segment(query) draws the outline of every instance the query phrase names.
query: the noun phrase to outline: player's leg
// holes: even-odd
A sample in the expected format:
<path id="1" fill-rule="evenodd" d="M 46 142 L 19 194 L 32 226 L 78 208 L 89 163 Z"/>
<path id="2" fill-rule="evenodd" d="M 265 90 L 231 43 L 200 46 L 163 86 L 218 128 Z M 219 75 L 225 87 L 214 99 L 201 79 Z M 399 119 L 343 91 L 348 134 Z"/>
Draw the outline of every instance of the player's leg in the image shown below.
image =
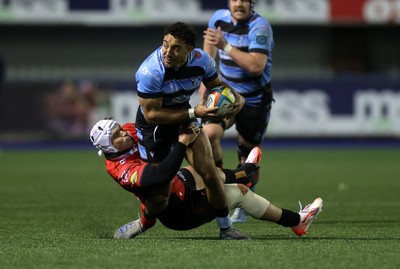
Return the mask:
<path id="1" fill-rule="evenodd" d="M 168 205 L 169 198 L 171 191 L 172 181 L 167 184 L 155 187 L 152 187 L 145 199 L 145 210 L 146 214 L 151 215 L 156 215 L 162 212 Z"/>
<path id="2" fill-rule="evenodd" d="M 211 146 L 213 151 L 213 157 L 215 161 L 216 166 L 218 167 L 222 167 L 223 165 L 223 153 L 221 145 L 221 139 L 223 138 L 224 134 L 224 130 L 222 126 L 218 124 L 214 123 L 208 123 L 203 125 L 203 128 L 207 135 L 210 141 Z"/>
<path id="3" fill-rule="evenodd" d="M 247 157 L 250 153 L 253 148 L 257 146 L 258 146 L 258 144 L 254 144 L 247 142 L 239 133 L 238 136 L 238 142 L 237 151 L 239 162 L 239 166 L 244 163 Z M 248 218 L 246 212 L 240 208 L 236 208 L 231 216 L 231 219 L 233 223 L 241 223 L 246 222 Z M 254 191 L 259 180 L 259 169 L 257 169 L 254 174 L 251 184 L 251 190 Z"/>
<path id="4" fill-rule="evenodd" d="M 240 112 L 236 116 L 236 128 L 238 132 L 238 139 L 237 150 L 239 165 L 244 163 L 248 155 L 254 147 L 260 146 L 261 143 L 266 132 L 270 116 L 271 104 L 271 99 L 265 99 L 258 107 L 244 106 Z M 232 222 L 247 222 L 247 214 L 238 207 L 231 216 Z M 259 179 L 259 170 L 257 170 L 254 176 L 251 188 L 254 192 Z"/>
<path id="5" fill-rule="evenodd" d="M 320 198 L 315 199 L 312 203 L 301 209 L 299 213 L 286 209 L 280 208 L 261 196 L 251 191 L 248 187 L 241 184 L 226 184 L 225 187 L 229 208 L 239 207 L 246 211 L 251 216 L 259 220 L 270 221 L 285 227 L 291 227 L 296 234 L 300 236 L 307 233 L 308 229 L 311 224 L 322 210 L 322 199 Z"/>
<path id="6" fill-rule="evenodd" d="M 211 146 L 206 134 L 203 129 L 191 147 L 191 154 L 188 154 L 188 161 L 199 174 L 202 178 L 206 186 L 207 197 L 210 204 L 213 207 L 218 224 L 221 229 L 221 235 L 223 232 L 230 231 L 234 232 L 231 221 L 228 215 L 229 211 L 227 205 L 223 182 L 218 172 L 213 159 Z M 238 233 L 236 234 L 229 234 L 234 238 L 222 238 L 225 239 L 248 239 L 248 237 Z"/>
<path id="7" fill-rule="evenodd" d="M 212 207 L 217 211 L 222 211 L 227 208 L 227 204 L 225 194 L 224 195 L 223 183 L 217 171 L 212 155 L 212 151 L 210 143 L 204 131 L 202 131 L 197 138 L 191 147 L 192 156 L 188 160 L 195 170 L 199 173 L 203 180 L 206 186 L 209 201 Z"/>
<path id="8" fill-rule="evenodd" d="M 203 179 L 210 197 L 209 196 L 209 201 L 212 207 L 217 210 L 222 209 L 227 207 L 226 198 L 223 189 L 223 183 L 217 171 L 212 155 L 212 151 L 210 143 L 203 129 L 191 147 L 192 153 L 192 160 L 189 159 L 189 161 L 195 170 L 200 174 Z"/>
<path id="9" fill-rule="evenodd" d="M 262 157 L 262 153 L 260 147 L 255 147 L 250 153 L 244 164 L 237 168 L 232 170 L 230 169 L 222 169 L 217 167 L 217 171 L 219 175 L 221 181 L 225 184 L 243 184 L 245 185 L 251 183 L 254 173 L 258 170 L 258 166 L 260 162 Z M 192 166 L 183 167 L 190 172 L 196 184 L 196 190 L 201 190 L 207 188 L 201 176 L 194 170 Z M 188 150 L 187 153 L 191 155 L 192 152 Z"/>
<path id="10" fill-rule="evenodd" d="M 224 132 L 232 126 L 234 122 L 234 117 L 227 119 L 205 119 L 203 122 L 203 128 L 209 138 L 213 153 L 213 155 L 216 166 L 222 168 L 223 166 L 223 150 L 221 145 L 221 141 L 224 136 Z"/>

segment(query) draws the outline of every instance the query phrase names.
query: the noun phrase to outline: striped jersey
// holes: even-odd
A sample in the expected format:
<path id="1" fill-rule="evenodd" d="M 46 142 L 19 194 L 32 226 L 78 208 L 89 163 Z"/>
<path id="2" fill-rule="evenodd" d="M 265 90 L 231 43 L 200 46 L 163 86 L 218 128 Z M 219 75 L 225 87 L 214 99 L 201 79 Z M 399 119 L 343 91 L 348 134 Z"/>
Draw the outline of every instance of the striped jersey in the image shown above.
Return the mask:
<path id="1" fill-rule="evenodd" d="M 252 93 L 256 92 L 271 82 L 272 60 L 272 51 L 274 46 L 273 33 L 270 23 L 256 12 L 247 20 L 244 22 L 233 23 L 230 11 L 227 9 L 222 9 L 216 11 L 209 21 L 208 27 L 215 29 L 220 27 L 224 34 L 226 41 L 233 46 L 245 52 L 256 52 L 268 55 L 268 60 L 263 72 L 260 76 L 255 76 L 251 74 L 234 62 L 230 56 L 222 50 L 218 49 L 219 61 L 219 67 L 221 79 L 231 87 L 246 97 L 246 104 L 251 105 L 256 105 L 261 101 L 262 93 L 253 97 Z M 250 97 L 245 96 L 250 95 Z"/>
<path id="2" fill-rule="evenodd" d="M 163 61 L 162 47 L 159 47 L 143 62 L 136 73 L 136 77 L 138 96 L 142 98 L 163 98 L 163 107 L 174 108 L 172 107 L 180 108 L 189 105 L 190 96 L 200 87 L 201 82 L 210 82 L 215 80 L 218 76 L 215 61 L 209 55 L 199 48 L 196 48 L 190 52 L 186 63 L 182 66 L 178 68 L 165 68 Z"/>

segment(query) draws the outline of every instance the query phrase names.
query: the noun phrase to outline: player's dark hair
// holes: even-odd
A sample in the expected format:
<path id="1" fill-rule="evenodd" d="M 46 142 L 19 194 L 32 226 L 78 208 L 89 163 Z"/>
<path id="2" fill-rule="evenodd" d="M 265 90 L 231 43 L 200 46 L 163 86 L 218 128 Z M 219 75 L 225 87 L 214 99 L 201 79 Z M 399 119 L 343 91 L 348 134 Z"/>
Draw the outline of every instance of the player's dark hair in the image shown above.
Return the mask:
<path id="1" fill-rule="evenodd" d="M 190 26 L 186 24 L 181 22 L 178 22 L 173 24 L 166 27 L 164 31 L 164 36 L 170 34 L 176 38 L 180 39 L 181 40 L 188 45 L 195 47 L 196 41 L 196 33 L 194 29 Z"/>

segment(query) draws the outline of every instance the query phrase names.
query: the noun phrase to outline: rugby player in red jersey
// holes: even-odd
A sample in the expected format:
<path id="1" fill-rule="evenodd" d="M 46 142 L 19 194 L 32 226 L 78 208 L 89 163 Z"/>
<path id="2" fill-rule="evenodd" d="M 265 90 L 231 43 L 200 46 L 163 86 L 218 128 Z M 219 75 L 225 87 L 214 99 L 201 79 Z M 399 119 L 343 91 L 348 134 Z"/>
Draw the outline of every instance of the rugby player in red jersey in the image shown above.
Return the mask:
<path id="1" fill-rule="evenodd" d="M 214 211 L 207 199 L 207 187 L 199 174 L 190 166 L 179 169 L 186 154 L 191 154 L 191 145 L 200 131 L 200 127 L 193 124 L 180 131 L 178 143 L 166 158 L 157 165 L 143 162 L 138 154 L 136 129 L 134 123 L 127 123 L 122 126 L 112 119 L 105 119 L 98 122 L 94 125 L 90 133 L 90 138 L 92 142 L 105 156 L 106 169 L 110 176 L 126 190 L 133 193 L 140 200 L 143 214 L 139 219 L 128 223 L 117 229 L 114 235 L 115 239 L 133 238 L 155 225 L 155 219 L 146 217 L 146 210 L 151 209 L 158 210 L 158 202 L 164 204 L 167 199 L 167 207 L 157 212 L 155 216 L 166 227 L 175 230 L 188 230 L 198 227 L 215 219 Z M 224 188 L 228 203 L 230 209 L 238 207 L 242 208 L 251 216 L 257 219 L 274 222 L 286 227 L 290 227 L 299 236 L 306 233 L 311 223 L 321 211 L 322 205 L 322 198 L 317 198 L 298 213 L 289 210 L 279 208 L 264 198 L 251 191 L 245 184 L 251 185 L 251 180 L 261 159 L 261 151 L 257 146 L 250 153 L 245 163 L 235 170 L 223 169 L 217 169 L 220 176 L 224 181 Z M 232 239 L 232 237 L 224 237 L 224 233 L 220 232 L 220 239 Z"/>

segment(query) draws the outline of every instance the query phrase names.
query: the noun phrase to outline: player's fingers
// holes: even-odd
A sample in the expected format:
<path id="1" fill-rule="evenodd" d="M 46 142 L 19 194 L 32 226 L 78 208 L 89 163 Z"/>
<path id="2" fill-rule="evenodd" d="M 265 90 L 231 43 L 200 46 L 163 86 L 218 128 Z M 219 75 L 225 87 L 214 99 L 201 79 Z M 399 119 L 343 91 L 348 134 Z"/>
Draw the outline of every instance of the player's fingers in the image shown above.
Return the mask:
<path id="1" fill-rule="evenodd" d="M 200 127 L 196 126 L 193 130 L 195 134 L 199 134 L 201 130 Z"/>

